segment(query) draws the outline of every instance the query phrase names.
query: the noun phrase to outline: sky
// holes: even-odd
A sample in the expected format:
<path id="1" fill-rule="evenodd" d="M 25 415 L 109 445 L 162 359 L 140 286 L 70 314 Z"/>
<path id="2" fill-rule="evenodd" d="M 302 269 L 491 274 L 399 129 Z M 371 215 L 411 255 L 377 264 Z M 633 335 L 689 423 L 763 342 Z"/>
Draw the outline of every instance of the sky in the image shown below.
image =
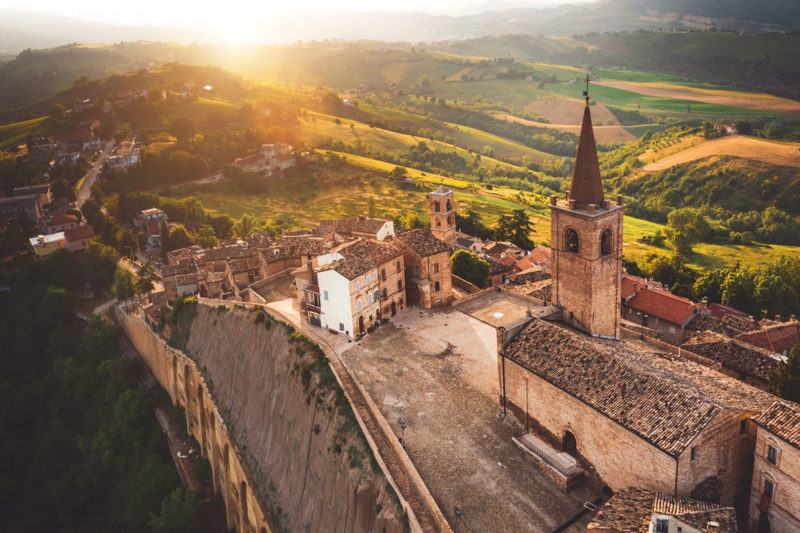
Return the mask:
<path id="1" fill-rule="evenodd" d="M 528 5 L 535 7 L 565 3 L 570 0 L 295 0 L 291 1 L 265 0 L 225 0 L 221 1 L 195 0 L 0 0 L 0 7 L 63 15 L 100 22 L 118 24 L 171 26 L 185 28 L 192 28 L 213 26 L 217 21 L 231 22 L 237 19 L 258 16 L 267 16 L 277 12 L 312 11 L 328 9 L 338 9 L 358 11 L 413 11 L 437 14 L 459 14 L 485 4 L 498 4 Z"/>

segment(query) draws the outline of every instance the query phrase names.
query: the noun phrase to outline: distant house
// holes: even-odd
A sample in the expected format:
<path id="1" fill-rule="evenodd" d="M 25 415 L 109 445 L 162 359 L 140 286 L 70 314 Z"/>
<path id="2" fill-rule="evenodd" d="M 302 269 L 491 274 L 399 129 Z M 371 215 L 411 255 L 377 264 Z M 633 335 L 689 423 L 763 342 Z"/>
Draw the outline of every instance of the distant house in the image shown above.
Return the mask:
<path id="1" fill-rule="evenodd" d="M 394 225 L 393 220 L 367 217 L 361 217 L 350 219 L 321 220 L 317 227 L 312 230 L 312 235 L 318 237 L 328 240 L 340 242 L 346 239 L 364 238 L 382 241 L 395 235 Z"/>
<path id="2" fill-rule="evenodd" d="M 7 220 L 8 222 L 21 220 L 27 218 L 30 222 L 35 223 L 41 219 L 43 213 L 41 208 L 40 195 L 36 194 L 31 194 L 22 196 L 14 196 L 6 198 L 0 198 L 0 216 Z"/>
<path id="3" fill-rule="evenodd" d="M 66 247 L 66 242 L 64 232 L 59 232 L 51 234 L 43 234 L 29 239 L 29 242 L 32 252 L 38 256 L 43 257 L 52 253 L 59 249 Z"/>
<path id="4" fill-rule="evenodd" d="M 91 109 L 92 105 L 92 100 L 87 98 L 88 99 L 83 99 L 76 102 L 72 105 L 72 109 L 74 113 L 80 113 Z"/>
<path id="5" fill-rule="evenodd" d="M 111 156 L 107 158 L 106 162 L 110 169 L 123 168 L 127 168 L 138 164 L 139 160 L 139 150 L 132 150 L 128 152 Z"/>
<path id="6" fill-rule="evenodd" d="M 266 160 L 262 156 L 255 154 L 243 158 L 239 158 L 233 161 L 232 166 L 233 166 L 242 170 L 251 172 L 264 173 L 269 171 L 269 166 Z"/>
<path id="7" fill-rule="evenodd" d="M 284 170 L 296 165 L 296 160 L 293 151 L 293 147 L 285 143 L 274 143 L 272 144 L 265 144 L 261 146 L 260 152 L 264 160 L 268 167 L 274 170 Z"/>
<path id="8" fill-rule="evenodd" d="M 776 353 L 786 356 L 793 346 L 800 344 L 800 323 L 796 320 L 768 325 L 755 330 L 744 332 L 734 337 L 740 341 Z"/>
<path id="9" fill-rule="evenodd" d="M 285 170 L 292 167 L 296 166 L 296 159 L 294 155 L 286 154 L 288 155 L 279 155 L 272 159 L 272 168 L 279 170 Z"/>
<path id="10" fill-rule="evenodd" d="M 651 329 L 659 333 L 662 340 L 674 345 L 680 345 L 686 337 L 687 324 L 699 313 L 707 313 L 701 307 L 690 300 L 674 295 L 663 289 L 652 288 L 648 286 L 640 288 L 635 285 L 633 294 L 624 299 L 621 310 L 622 318 L 629 321 Z"/>
<path id="11" fill-rule="evenodd" d="M 44 222 L 45 228 L 48 233 L 63 231 L 74 228 L 78 226 L 78 221 L 76 217 L 72 215 L 59 214 L 45 217 Z"/>
<path id="12" fill-rule="evenodd" d="M 405 265 L 405 276 L 407 284 L 408 303 L 417 304 L 426 310 L 436 306 L 451 304 L 453 299 L 451 273 L 449 260 L 452 246 L 437 238 L 427 229 L 416 229 L 399 234 L 397 239 L 405 245 L 404 261 Z"/>
<path id="13" fill-rule="evenodd" d="M 136 216 L 134 220 L 134 226 L 147 234 L 150 246 L 156 246 L 160 245 L 160 241 L 161 223 L 167 223 L 168 219 L 165 212 L 157 208 L 151 208 L 140 211 Z"/>
<path id="14" fill-rule="evenodd" d="M 84 225 L 68 229 L 64 233 L 66 241 L 66 246 L 68 250 L 74 253 L 83 251 L 87 248 L 90 241 L 95 235 L 91 226 Z"/>
<path id="15" fill-rule="evenodd" d="M 35 195 L 39 196 L 39 204 L 42 206 L 49 205 L 53 200 L 50 184 L 43 184 L 39 185 L 27 186 L 13 188 L 12 196 L 17 197 Z"/>

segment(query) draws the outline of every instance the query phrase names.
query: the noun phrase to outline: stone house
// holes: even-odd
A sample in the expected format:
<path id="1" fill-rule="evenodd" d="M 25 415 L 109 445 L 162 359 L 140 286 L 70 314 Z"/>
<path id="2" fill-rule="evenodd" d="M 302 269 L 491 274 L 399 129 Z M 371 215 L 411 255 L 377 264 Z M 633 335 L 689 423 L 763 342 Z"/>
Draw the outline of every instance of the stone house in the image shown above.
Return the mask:
<path id="1" fill-rule="evenodd" d="M 416 229 L 400 233 L 396 239 L 405 246 L 404 260 L 408 299 L 409 303 L 416 304 L 425 309 L 430 309 L 435 306 L 450 305 L 453 300 L 450 264 L 450 254 L 452 250 L 452 246 L 438 239 L 428 229 Z"/>
<path id="2" fill-rule="evenodd" d="M 235 159 L 231 165 L 245 171 L 260 173 L 264 173 L 269 171 L 269 167 L 267 162 L 262 155 L 255 154 L 241 158 Z"/>
<path id="3" fill-rule="evenodd" d="M 21 221 L 25 218 L 32 223 L 36 223 L 43 217 L 42 205 L 40 202 L 40 196 L 36 194 L 0 198 L 0 216 L 9 221 Z"/>
<path id="4" fill-rule="evenodd" d="M 312 308 L 305 309 L 309 322 L 344 334 L 353 339 L 363 336 L 380 318 L 393 316 L 405 308 L 406 300 L 404 265 L 404 247 L 396 243 L 359 240 L 338 249 L 334 253 L 319 256 L 316 272 L 317 284 L 298 288 L 298 293 L 303 289 L 307 299 L 309 290 L 318 290 L 319 310 Z"/>
<path id="5" fill-rule="evenodd" d="M 225 285 L 226 277 L 225 273 L 210 271 L 203 269 L 199 269 L 197 275 L 199 292 L 200 296 L 208 298 L 219 298 L 225 290 Z"/>
<path id="6" fill-rule="evenodd" d="M 351 219 L 322 220 L 317 227 L 312 230 L 312 235 L 329 242 L 340 243 L 349 240 L 361 238 L 382 241 L 395 235 L 395 230 L 393 220 L 367 217 L 362 217 Z"/>
<path id="7" fill-rule="evenodd" d="M 138 213 L 134 219 L 134 226 L 145 233 L 148 237 L 148 241 L 151 246 L 156 246 L 160 245 L 160 240 L 161 226 L 162 222 L 166 224 L 168 220 L 166 213 L 160 209 L 154 207 L 152 208 L 143 210 Z"/>
<path id="8" fill-rule="evenodd" d="M 489 279 L 492 286 L 502 285 L 508 279 L 516 272 L 513 260 L 510 264 L 494 258 L 490 256 L 482 255 L 481 258 L 489 263 L 490 269 L 490 274 Z"/>
<path id="9" fill-rule="evenodd" d="M 667 494 L 635 488 L 619 491 L 601 507 L 587 526 L 587 531 L 601 533 L 672 533 L 737 533 L 738 529 L 734 507 L 725 507 L 704 501 L 687 498 L 680 498 Z"/>
<path id="10" fill-rule="evenodd" d="M 186 283 L 181 284 L 180 291 L 178 277 L 193 274 L 196 276 L 197 266 L 190 262 L 186 262 L 175 265 L 166 265 L 161 268 L 161 275 L 165 290 L 166 301 L 172 305 L 176 300 L 178 296 L 185 295 L 183 291 L 187 290 Z M 187 278 L 181 278 L 181 282 L 186 282 Z"/>
<path id="11" fill-rule="evenodd" d="M 757 427 L 749 513 L 749 531 L 757 532 L 786 533 L 800 531 L 800 405 L 787 401 L 776 401 L 772 406 L 754 420 Z"/>
<path id="12" fill-rule="evenodd" d="M 781 322 L 765 326 L 758 329 L 742 333 L 736 336 L 736 339 L 748 344 L 786 356 L 787 356 L 792 347 L 800 343 L 800 323 L 796 320 L 792 320 L 787 322 Z"/>
<path id="13" fill-rule="evenodd" d="M 72 215 L 58 214 L 44 218 L 44 222 L 45 230 L 49 233 L 64 231 L 74 228 L 78 226 L 78 221 L 76 217 Z"/>
<path id="14" fill-rule="evenodd" d="M 50 184 L 42 184 L 40 185 L 18 187 L 14 187 L 12 195 L 14 197 L 21 197 L 33 195 L 38 196 L 40 206 L 45 206 L 51 204 L 53 201 L 52 193 Z"/>
<path id="15" fill-rule="evenodd" d="M 229 285 L 234 286 L 241 290 L 254 282 L 263 279 L 260 261 L 256 255 L 251 255 L 244 257 L 234 258 L 227 261 L 225 270 Z"/>

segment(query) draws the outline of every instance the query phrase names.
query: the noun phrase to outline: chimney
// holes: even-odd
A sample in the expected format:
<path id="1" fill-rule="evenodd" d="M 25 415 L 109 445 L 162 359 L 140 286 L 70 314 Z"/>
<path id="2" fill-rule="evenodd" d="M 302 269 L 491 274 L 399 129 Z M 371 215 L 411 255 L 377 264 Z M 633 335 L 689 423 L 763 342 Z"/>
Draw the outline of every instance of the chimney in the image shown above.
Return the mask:
<path id="1" fill-rule="evenodd" d="M 778 314 L 776 314 L 775 317 L 775 321 L 780 323 L 781 321 L 782 323 L 781 316 Z"/>
<path id="2" fill-rule="evenodd" d="M 625 205 L 624 203 L 624 199 L 622 195 L 618 195 L 617 200 L 617 204 L 620 206 Z"/>
<path id="3" fill-rule="evenodd" d="M 550 205 L 554 206 L 557 205 L 557 195 L 550 195 Z"/>
<path id="4" fill-rule="evenodd" d="M 703 297 L 700 301 L 700 305 L 702 309 L 707 310 L 708 303 L 708 299 L 707 297 Z"/>

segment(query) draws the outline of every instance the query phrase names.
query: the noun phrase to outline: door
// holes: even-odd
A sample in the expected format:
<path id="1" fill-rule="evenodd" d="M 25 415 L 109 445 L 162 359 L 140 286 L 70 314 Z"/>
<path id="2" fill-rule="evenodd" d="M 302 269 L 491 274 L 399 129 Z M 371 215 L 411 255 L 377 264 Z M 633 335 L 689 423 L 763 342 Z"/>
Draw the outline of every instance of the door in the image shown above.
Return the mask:
<path id="1" fill-rule="evenodd" d="M 365 332 L 364 318 L 363 316 L 359 316 L 358 324 L 359 326 L 358 336 L 364 335 L 366 331 Z"/>
<path id="2" fill-rule="evenodd" d="M 573 456 L 573 457 L 577 457 L 577 446 L 576 439 L 573 433 L 569 430 L 565 430 L 562 441 L 562 451 L 567 453 Z"/>
<path id="3" fill-rule="evenodd" d="M 391 315 L 394 316 L 396 315 L 396 304 L 397 303 L 393 302 L 391 304 Z"/>

